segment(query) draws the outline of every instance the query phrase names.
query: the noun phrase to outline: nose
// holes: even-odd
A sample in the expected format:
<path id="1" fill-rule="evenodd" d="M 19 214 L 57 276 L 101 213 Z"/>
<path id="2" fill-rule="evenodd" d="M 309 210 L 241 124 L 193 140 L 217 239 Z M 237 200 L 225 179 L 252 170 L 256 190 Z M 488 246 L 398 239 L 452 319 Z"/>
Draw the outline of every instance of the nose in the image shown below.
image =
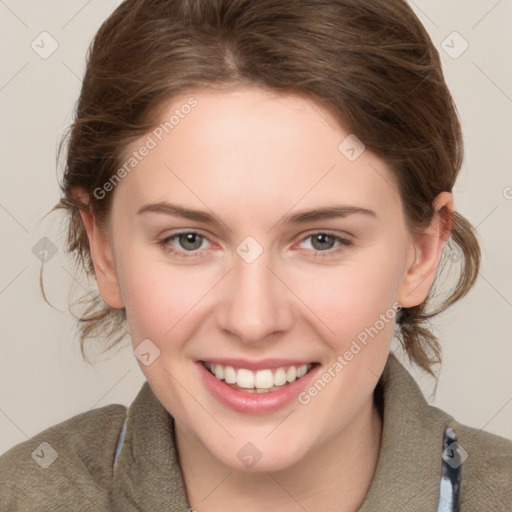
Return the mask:
<path id="1" fill-rule="evenodd" d="M 293 294 L 287 286 L 286 281 L 277 271 L 272 268 L 270 259 L 264 251 L 254 262 L 248 263 L 235 254 L 234 267 L 228 276 L 222 303 L 217 309 L 217 319 L 219 327 L 224 331 L 236 336 L 242 342 L 246 344 L 253 344 L 263 342 L 271 335 L 283 334 L 290 329 L 294 321 L 294 313 Z"/>

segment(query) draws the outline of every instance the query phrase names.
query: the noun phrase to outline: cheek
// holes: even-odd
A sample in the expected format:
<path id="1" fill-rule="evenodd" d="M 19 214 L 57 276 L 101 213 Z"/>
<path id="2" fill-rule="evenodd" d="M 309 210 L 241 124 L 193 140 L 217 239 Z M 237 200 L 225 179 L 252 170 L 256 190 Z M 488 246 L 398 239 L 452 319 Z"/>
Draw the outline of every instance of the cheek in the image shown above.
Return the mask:
<path id="1" fill-rule="evenodd" d="M 133 343 L 136 344 L 143 339 L 149 338 L 157 345 L 167 343 L 172 339 L 177 340 L 182 338 L 190 324 L 188 320 L 194 313 L 194 309 L 211 287 L 210 280 L 204 271 L 199 270 L 199 267 L 173 267 L 160 260 L 137 251 L 127 251 L 119 263 L 121 279 L 120 284 Z"/>
<path id="2" fill-rule="evenodd" d="M 303 279 L 297 280 L 297 294 L 303 301 L 317 316 L 316 325 L 323 324 L 322 331 L 332 347 L 339 353 L 347 349 L 353 339 L 364 338 L 369 329 L 374 337 L 391 337 L 396 315 L 396 301 L 402 277 L 403 262 L 399 247 L 391 250 L 380 246 L 373 249 L 365 254 L 364 260 L 355 258 L 345 264 L 335 267 L 317 269 L 309 275 L 307 280 Z M 375 325 L 379 333 L 375 334 Z"/>

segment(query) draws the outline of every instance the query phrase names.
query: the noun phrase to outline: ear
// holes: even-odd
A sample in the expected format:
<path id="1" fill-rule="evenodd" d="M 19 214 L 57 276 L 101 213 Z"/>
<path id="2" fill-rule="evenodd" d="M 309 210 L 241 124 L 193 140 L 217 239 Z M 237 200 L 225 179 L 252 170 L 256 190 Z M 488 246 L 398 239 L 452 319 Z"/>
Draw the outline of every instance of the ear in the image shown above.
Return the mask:
<path id="1" fill-rule="evenodd" d="M 91 213 L 89 195 L 82 189 L 74 189 L 73 196 L 77 201 L 87 205 L 87 209 L 81 209 L 80 214 L 88 236 L 90 250 L 95 272 L 98 289 L 99 293 L 106 304 L 115 309 L 122 309 L 124 306 L 116 272 L 114 263 L 112 247 L 107 235 L 98 225 L 95 218 Z"/>
<path id="2" fill-rule="evenodd" d="M 414 236 L 411 242 L 407 272 L 404 276 L 398 298 L 399 304 L 405 308 L 416 306 L 424 302 L 432 285 L 440 260 L 443 248 L 451 233 L 451 213 L 454 209 L 453 196 L 450 192 L 442 192 L 434 200 L 435 213 L 430 224 L 422 234 Z"/>

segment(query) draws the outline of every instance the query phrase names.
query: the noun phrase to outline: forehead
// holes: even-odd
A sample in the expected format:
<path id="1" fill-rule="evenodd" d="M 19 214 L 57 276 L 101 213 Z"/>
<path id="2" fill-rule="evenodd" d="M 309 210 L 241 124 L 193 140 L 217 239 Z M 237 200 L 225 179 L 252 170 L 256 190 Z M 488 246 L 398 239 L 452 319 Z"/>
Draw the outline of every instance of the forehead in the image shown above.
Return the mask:
<path id="1" fill-rule="evenodd" d="M 275 216 L 280 208 L 284 212 L 294 208 L 301 209 L 332 201 L 379 210 L 386 210 L 391 216 L 401 212 L 400 200 L 392 173 L 386 164 L 366 149 L 359 155 L 363 147 L 347 129 L 340 126 L 330 113 L 312 100 L 298 95 L 277 93 L 257 88 L 234 88 L 229 90 L 194 91 L 174 98 L 162 107 L 159 114 L 160 122 L 153 130 L 130 145 L 126 157 L 145 146 L 150 147 L 118 186 L 116 193 L 127 199 L 133 210 L 150 201 L 177 201 L 188 206 L 202 209 L 209 208 L 219 214 L 237 210 L 238 215 L 254 215 L 269 211 Z"/>

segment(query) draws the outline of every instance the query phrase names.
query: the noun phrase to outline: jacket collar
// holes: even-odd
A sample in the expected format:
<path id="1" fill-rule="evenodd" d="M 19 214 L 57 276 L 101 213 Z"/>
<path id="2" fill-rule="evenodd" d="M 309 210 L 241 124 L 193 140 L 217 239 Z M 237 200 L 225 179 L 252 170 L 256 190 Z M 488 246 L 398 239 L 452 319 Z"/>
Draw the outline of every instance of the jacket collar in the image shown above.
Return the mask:
<path id="1" fill-rule="evenodd" d="M 385 510 L 437 510 L 440 493 L 441 455 L 443 448 L 443 430 L 453 418 L 437 408 L 428 405 L 416 381 L 391 352 L 375 391 L 376 399 L 382 399 L 383 428 L 379 458 L 372 483 L 365 499 L 358 512 L 380 512 L 385 505 Z M 124 441 L 114 471 L 112 499 L 112 510 L 165 510 L 181 512 L 189 508 L 177 454 L 175 442 L 174 420 L 156 397 L 146 380 L 128 411 Z"/>
<path id="2" fill-rule="evenodd" d="M 358 512 L 376 512 L 382 510 L 385 503 L 385 510 L 421 510 L 430 511 L 437 510 L 440 497 L 440 480 L 442 464 L 443 434 L 445 428 L 453 418 L 442 411 L 429 405 L 415 380 L 391 352 L 377 387 L 382 391 L 384 405 L 383 409 L 383 427 L 380 453 L 374 478 L 364 501 Z"/>
<path id="3" fill-rule="evenodd" d="M 115 511 L 124 512 L 135 510 L 140 511 L 167 510 L 171 512 L 182 512 L 189 509 L 175 444 L 174 420 L 156 397 L 146 381 L 128 410 L 124 440 L 114 471 L 111 508 Z"/>

